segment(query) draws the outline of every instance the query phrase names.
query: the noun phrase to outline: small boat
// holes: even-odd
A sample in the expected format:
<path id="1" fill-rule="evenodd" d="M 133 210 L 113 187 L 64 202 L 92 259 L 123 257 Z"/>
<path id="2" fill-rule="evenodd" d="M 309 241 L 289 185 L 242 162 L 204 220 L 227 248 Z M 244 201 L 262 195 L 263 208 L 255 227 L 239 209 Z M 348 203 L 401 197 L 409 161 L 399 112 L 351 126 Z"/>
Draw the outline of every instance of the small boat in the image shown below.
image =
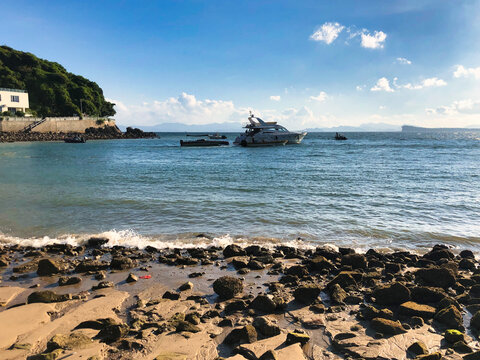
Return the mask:
<path id="1" fill-rule="evenodd" d="M 64 139 L 64 142 L 67 143 L 85 143 L 86 141 L 86 139 L 82 136 L 74 136 L 72 137 L 68 137 Z"/>
<path id="2" fill-rule="evenodd" d="M 229 145 L 229 141 L 218 141 L 202 139 L 196 139 L 198 140 L 188 141 L 180 140 L 180 146 L 185 147 L 197 147 L 216 146 L 222 146 Z"/>
<path id="3" fill-rule="evenodd" d="M 224 135 L 221 135 L 217 133 L 213 134 L 211 134 L 207 136 L 211 139 L 224 139 L 228 138 Z"/>
<path id="4" fill-rule="evenodd" d="M 335 140 L 347 140 L 347 137 L 341 134 L 340 134 L 337 132 L 335 136 Z"/>

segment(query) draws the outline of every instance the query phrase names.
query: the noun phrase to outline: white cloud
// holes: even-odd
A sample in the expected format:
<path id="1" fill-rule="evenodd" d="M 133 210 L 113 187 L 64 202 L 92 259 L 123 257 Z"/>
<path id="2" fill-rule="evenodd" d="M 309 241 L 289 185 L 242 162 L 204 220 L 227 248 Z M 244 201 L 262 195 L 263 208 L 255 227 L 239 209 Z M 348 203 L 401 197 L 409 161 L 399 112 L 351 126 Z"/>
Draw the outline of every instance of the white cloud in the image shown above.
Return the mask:
<path id="1" fill-rule="evenodd" d="M 412 63 L 413 62 L 407 59 L 408 58 L 399 57 L 397 59 L 396 57 L 396 62 L 400 64 L 407 65 L 411 65 Z"/>
<path id="2" fill-rule="evenodd" d="M 379 108 L 379 110 L 385 110 L 387 107 L 383 105 L 380 105 Z"/>
<path id="3" fill-rule="evenodd" d="M 435 108 L 430 108 L 424 109 L 428 115 L 447 115 L 470 114 L 480 114 L 480 100 L 465 99 L 463 100 L 459 100 L 455 101 L 450 105 L 446 105 Z"/>
<path id="4" fill-rule="evenodd" d="M 398 85 L 398 87 L 401 87 L 412 90 L 417 90 L 430 87 L 440 87 L 445 86 L 448 84 L 442 79 L 435 77 L 431 78 L 425 79 L 419 84 L 412 85 L 411 83 L 407 83 L 406 85 Z"/>
<path id="5" fill-rule="evenodd" d="M 310 100 L 312 100 L 316 101 L 321 102 L 325 101 L 327 97 L 327 93 L 323 91 L 322 91 L 316 96 L 310 96 Z"/>
<path id="6" fill-rule="evenodd" d="M 271 97 L 270 95 L 270 100 L 274 101 L 278 101 L 277 102 L 281 100 L 281 96 L 279 95 L 272 95 Z"/>
<path id="7" fill-rule="evenodd" d="M 345 27 L 337 22 L 333 23 L 334 22 L 326 22 L 311 35 L 310 38 L 311 40 L 325 42 L 326 44 L 330 44 L 336 40 L 339 35 Z"/>
<path id="8" fill-rule="evenodd" d="M 387 37 L 387 33 L 386 35 L 383 31 L 374 31 L 373 35 L 368 32 L 369 31 L 363 30 L 361 34 L 361 46 L 365 48 L 375 49 L 382 48 L 384 47 L 384 43 Z"/>
<path id="9" fill-rule="evenodd" d="M 365 89 L 366 85 L 357 85 L 356 88 L 357 91 L 363 91 Z"/>
<path id="10" fill-rule="evenodd" d="M 135 105 L 125 104 L 117 100 L 110 100 L 116 104 L 117 113 L 116 118 L 120 124 L 130 125 L 131 124 L 148 126 L 168 122 L 178 122 L 188 124 L 202 124 L 216 122 L 230 122 L 243 120 L 248 113 L 248 109 L 235 107 L 232 101 L 214 100 L 207 99 L 203 100 L 199 100 L 193 95 L 184 92 L 176 98 L 172 97 L 163 101 L 145 102 L 139 105 Z"/>
<path id="11" fill-rule="evenodd" d="M 391 88 L 390 85 L 388 78 L 382 77 L 377 82 L 370 90 L 371 91 L 377 91 L 394 92 L 394 89 Z"/>
<path id="12" fill-rule="evenodd" d="M 455 78 L 466 77 L 473 77 L 476 79 L 480 79 L 480 67 L 474 68 L 465 68 L 465 67 L 461 65 L 457 65 L 456 69 L 453 74 Z"/>

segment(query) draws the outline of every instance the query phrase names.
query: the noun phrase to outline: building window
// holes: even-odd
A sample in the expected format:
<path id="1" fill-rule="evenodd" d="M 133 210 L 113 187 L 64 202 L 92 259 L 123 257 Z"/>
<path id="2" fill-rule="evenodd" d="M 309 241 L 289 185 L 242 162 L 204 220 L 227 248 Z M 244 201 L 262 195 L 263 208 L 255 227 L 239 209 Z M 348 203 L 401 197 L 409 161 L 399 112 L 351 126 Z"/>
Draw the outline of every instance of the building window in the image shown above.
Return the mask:
<path id="1" fill-rule="evenodd" d="M 19 102 L 19 96 L 13 95 L 11 95 L 11 102 Z"/>

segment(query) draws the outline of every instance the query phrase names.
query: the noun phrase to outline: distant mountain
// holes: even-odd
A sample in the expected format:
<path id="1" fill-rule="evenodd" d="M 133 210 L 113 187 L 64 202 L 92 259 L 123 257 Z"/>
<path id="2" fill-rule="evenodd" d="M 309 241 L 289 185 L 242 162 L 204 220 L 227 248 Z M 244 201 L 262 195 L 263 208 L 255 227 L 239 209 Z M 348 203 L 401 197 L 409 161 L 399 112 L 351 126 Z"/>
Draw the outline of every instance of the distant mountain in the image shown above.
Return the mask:
<path id="1" fill-rule="evenodd" d="M 305 129 L 309 132 L 392 132 L 401 131 L 401 127 L 397 125 L 394 125 L 382 123 L 365 123 L 367 124 L 362 124 L 358 126 L 339 126 L 326 128 L 315 128 Z"/>
<path id="2" fill-rule="evenodd" d="M 476 130 L 480 130 L 480 126 L 475 126 L 464 128 L 429 128 L 414 126 L 407 125 L 403 125 L 402 128 L 402 132 L 417 132 L 438 131 L 448 132 L 455 131 L 463 131 Z"/>
<path id="3" fill-rule="evenodd" d="M 156 132 L 242 132 L 242 127 L 240 123 L 227 123 L 213 123 L 201 125 L 191 125 L 179 123 L 163 123 L 152 126 L 137 126 L 145 131 Z M 123 126 L 119 124 L 119 128 L 123 130 Z"/>

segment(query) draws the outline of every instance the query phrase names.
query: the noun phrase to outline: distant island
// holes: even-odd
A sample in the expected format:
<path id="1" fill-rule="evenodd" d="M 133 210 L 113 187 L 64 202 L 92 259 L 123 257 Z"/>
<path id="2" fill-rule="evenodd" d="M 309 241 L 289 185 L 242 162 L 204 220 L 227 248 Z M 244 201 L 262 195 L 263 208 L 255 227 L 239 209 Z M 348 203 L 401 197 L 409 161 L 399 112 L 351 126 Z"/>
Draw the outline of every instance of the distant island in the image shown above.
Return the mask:
<path id="1" fill-rule="evenodd" d="M 407 125 L 403 125 L 402 128 L 402 132 L 428 132 L 433 131 L 450 132 L 467 131 L 476 130 L 480 130 L 480 127 L 476 127 L 460 128 L 429 128 L 414 126 Z"/>
<path id="2" fill-rule="evenodd" d="M 115 116 L 114 104 L 105 100 L 102 89 L 96 83 L 81 76 L 70 73 L 61 64 L 41 59 L 30 53 L 15 50 L 7 46 L 0 46 L 0 88 L 23 89 L 28 91 L 30 99 L 30 115 L 43 117 L 70 116 L 81 114 L 102 117 Z"/>

